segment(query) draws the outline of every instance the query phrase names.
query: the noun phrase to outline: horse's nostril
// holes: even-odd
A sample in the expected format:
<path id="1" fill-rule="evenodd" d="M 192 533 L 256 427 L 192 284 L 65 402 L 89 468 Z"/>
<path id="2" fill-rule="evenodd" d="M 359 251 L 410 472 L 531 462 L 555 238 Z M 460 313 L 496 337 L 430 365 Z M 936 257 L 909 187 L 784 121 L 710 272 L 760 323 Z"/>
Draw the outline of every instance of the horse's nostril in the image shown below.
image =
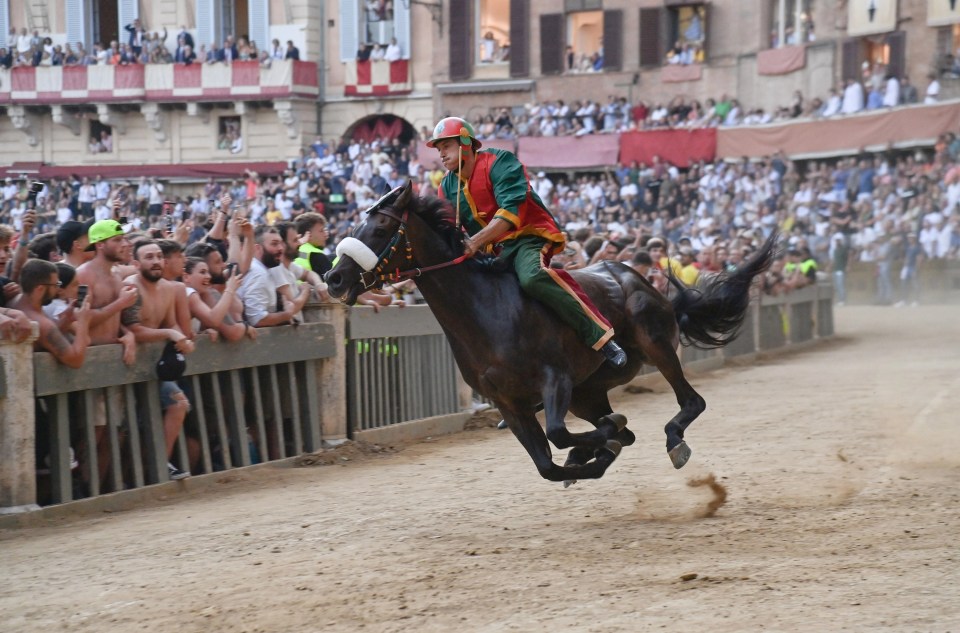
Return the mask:
<path id="1" fill-rule="evenodd" d="M 335 286 L 339 285 L 342 280 L 340 274 L 332 271 L 328 271 L 324 277 L 324 281 L 330 286 Z"/>

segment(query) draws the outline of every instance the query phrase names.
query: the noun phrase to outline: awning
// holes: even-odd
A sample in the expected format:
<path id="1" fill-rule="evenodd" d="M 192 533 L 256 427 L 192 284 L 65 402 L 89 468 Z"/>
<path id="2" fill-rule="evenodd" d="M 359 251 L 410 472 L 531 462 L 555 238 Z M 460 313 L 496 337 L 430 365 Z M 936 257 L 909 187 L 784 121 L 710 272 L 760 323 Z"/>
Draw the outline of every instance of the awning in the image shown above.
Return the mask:
<path id="1" fill-rule="evenodd" d="M 246 170 L 253 171 L 262 176 L 280 175 L 288 166 L 285 161 L 273 162 L 232 162 L 188 164 L 124 165 L 48 165 L 41 163 L 14 163 L 9 166 L 0 166 L 0 177 L 18 177 L 22 176 L 44 180 L 52 178 L 89 177 L 101 176 L 107 179 L 135 179 L 143 176 L 170 179 L 242 178 Z"/>
<path id="2" fill-rule="evenodd" d="M 535 83 L 531 80 L 500 80 L 498 81 L 486 81 L 464 82 L 445 84 L 439 84 L 434 87 L 435 91 L 441 94 L 458 94 L 533 91 Z"/>

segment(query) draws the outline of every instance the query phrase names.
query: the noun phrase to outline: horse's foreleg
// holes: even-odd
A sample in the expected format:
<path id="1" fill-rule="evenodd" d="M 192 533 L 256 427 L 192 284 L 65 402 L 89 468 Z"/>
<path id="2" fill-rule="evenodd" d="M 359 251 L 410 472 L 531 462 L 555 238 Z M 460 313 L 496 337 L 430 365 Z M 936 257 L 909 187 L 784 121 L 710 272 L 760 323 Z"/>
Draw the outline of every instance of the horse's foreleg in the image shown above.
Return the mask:
<path id="1" fill-rule="evenodd" d="M 569 376 L 565 374 L 548 376 L 543 393 L 543 404 L 546 422 L 546 434 L 551 443 L 559 449 L 574 447 L 584 447 L 592 449 L 603 449 L 607 443 L 616 433 L 618 429 L 599 428 L 595 430 L 581 433 L 572 433 L 566 428 L 565 417 L 571 403 L 572 382 Z"/>
<path id="2" fill-rule="evenodd" d="M 613 413 L 607 393 L 607 386 L 594 384 L 589 380 L 574 389 L 572 393 L 570 412 L 578 417 L 595 425 L 604 435 L 608 439 L 613 439 L 617 441 L 623 446 L 629 446 L 633 444 L 636 438 L 634 433 L 626 427 L 626 418 L 620 414 Z"/>
<path id="3" fill-rule="evenodd" d="M 562 467 L 554 464 L 546 435 L 535 417 L 529 414 L 519 414 L 500 408 L 511 430 L 534 461 L 538 471 L 544 479 L 559 482 L 600 478 L 620 452 L 620 445 L 616 442 L 607 442 L 601 450 L 596 450 L 596 460 L 583 465 L 566 465 Z"/>
<path id="4" fill-rule="evenodd" d="M 665 426 L 666 446 L 669 456 L 675 468 L 682 468 L 691 457 L 691 450 L 684 440 L 684 434 L 687 428 L 706 408 L 705 400 L 696 392 L 685 378 L 680 361 L 671 345 L 661 342 L 647 350 L 649 356 L 658 369 L 674 390 L 680 410 Z"/>

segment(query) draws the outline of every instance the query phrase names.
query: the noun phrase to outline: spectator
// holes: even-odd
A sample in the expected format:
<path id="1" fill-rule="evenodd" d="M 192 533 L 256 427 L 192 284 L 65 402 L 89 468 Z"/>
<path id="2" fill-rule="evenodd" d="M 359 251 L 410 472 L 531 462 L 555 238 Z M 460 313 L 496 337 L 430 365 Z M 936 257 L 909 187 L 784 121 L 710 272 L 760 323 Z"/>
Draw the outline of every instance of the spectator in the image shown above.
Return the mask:
<path id="1" fill-rule="evenodd" d="M 285 59 L 286 53 L 284 49 L 281 45 L 278 39 L 274 38 L 271 43 L 269 51 L 269 55 L 271 59 L 277 60 L 281 60 Z"/>
<path id="2" fill-rule="evenodd" d="M 395 38 L 391 38 L 390 42 L 385 51 L 384 59 L 389 62 L 397 61 L 401 59 L 402 55 L 402 51 Z"/>
<path id="3" fill-rule="evenodd" d="M 137 342 L 169 341 L 168 345 L 181 354 L 190 354 L 194 349 L 194 344 L 188 335 L 181 330 L 176 317 L 177 287 L 163 279 L 164 259 L 160 246 L 152 240 L 143 240 L 134 245 L 134 254 L 139 270 L 137 274 L 127 278 L 124 283 L 130 288 L 134 288 L 138 295 L 138 301 L 123 311 L 122 323 L 133 333 Z M 171 459 L 174 446 L 190 407 L 189 400 L 175 381 L 166 380 L 160 382 L 161 405 L 163 412 L 163 425 L 167 459 Z M 190 473 L 167 462 L 169 478 L 175 480 L 189 477 Z"/>
<path id="4" fill-rule="evenodd" d="M 329 235 L 326 218 L 320 214 L 309 212 L 299 216 L 296 221 L 296 232 L 300 244 L 298 250 L 299 257 L 295 256 L 295 263 L 304 269 L 315 273 L 321 277 L 333 267 L 328 255 L 323 251 Z"/>
<path id="5" fill-rule="evenodd" d="M 128 43 L 133 54 L 139 59 L 144 45 L 146 32 L 139 19 L 135 19 L 132 23 L 125 26 L 124 28 L 129 34 L 129 39 Z"/>
<path id="6" fill-rule="evenodd" d="M 939 101 L 940 89 L 940 83 L 936 73 L 930 73 L 928 76 L 929 82 L 925 92 L 924 104 L 934 104 Z"/>
<path id="7" fill-rule="evenodd" d="M 860 82 L 852 79 L 847 79 L 842 101 L 841 114 L 851 114 L 859 112 L 864 109 L 864 98 L 863 87 Z"/>
<path id="8" fill-rule="evenodd" d="M 81 306 L 73 312 L 73 328 L 74 336 L 72 341 L 62 333 L 58 324 L 43 312 L 43 307 L 50 304 L 57 296 L 60 286 L 60 282 L 57 266 L 51 262 L 35 259 L 31 259 L 24 265 L 20 279 L 22 293 L 12 307 L 21 311 L 29 318 L 39 323 L 39 336 L 35 343 L 35 350 L 49 352 L 61 363 L 73 368 L 80 368 L 84 361 L 87 348 L 90 342 L 89 329 L 91 314 L 91 301 L 89 294 Z"/>
<path id="9" fill-rule="evenodd" d="M 267 327 L 289 323 L 297 311 L 289 300 L 282 301 L 282 309 L 278 311 L 277 285 L 268 270 L 280 265 L 284 250 L 284 242 L 276 228 L 261 225 L 255 232 L 254 257 L 250 271 L 245 275 L 238 294 L 244 306 L 244 318 L 247 323 L 255 327 Z"/>
<path id="10" fill-rule="evenodd" d="M 239 274 L 231 275 L 226 280 L 223 294 L 219 293 L 212 285 L 209 268 L 205 260 L 198 257 L 191 257 L 186 260 L 184 271 L 184 278 L 190 311 L 194 324 L 193 331 L 212 330 L 228 341 L 238 341 L 247 336 L 252 340 L 256 339 L 256 329 L 244 323 L 242 318 L 243 306 L 235 294 L 243 277 Z"/>
<path id="11" fill-rule="evenodd" d="M 289 60 L 300 61 L 300 56 L 299 49 L 295 46 L 291 39 L 287 41 L 286 50 L 284 55 L 284 59 Z"/>

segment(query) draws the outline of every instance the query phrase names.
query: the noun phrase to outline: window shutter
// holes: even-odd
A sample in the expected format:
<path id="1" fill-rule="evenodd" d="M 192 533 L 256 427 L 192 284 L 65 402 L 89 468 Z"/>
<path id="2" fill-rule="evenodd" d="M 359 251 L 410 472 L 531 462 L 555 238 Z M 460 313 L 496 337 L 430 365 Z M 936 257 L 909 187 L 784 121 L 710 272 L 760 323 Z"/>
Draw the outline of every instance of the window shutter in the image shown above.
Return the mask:
<path id="1" fill-rule="evenodd" d="M 860 56 L 861 47 L 858 39 L 848 39 L 842 43 L 842 80 L 851 79 L 857 81 L 861 81 L 860 70 L 860 65 L 861 61 Z"/>
<path id="2" fill-rule="evenodd" d="M 139 2 L 136 0 L 117 0 L 118 19 L 121 41 L 129 41 L 129 33 L 124 30 L 125 26 L 130 25 L 133 21 L 139 17 Z"/>
<path id="3" fill-rule="evenodd" d="M 269 4 L 268 0 L 248 0 L 248 38 L 257 44 L 258 50 L 267 50 L 271 42 L 270 34 L 269 11 Z"/>
<path id="4" fill-rule="evenodd" d="M 710 31 L 712 23 L 711 8 L 711 4 L 703 4 L 702 7 L 703 14 L 702 21 L 703 41 L 702 48 L 704 65 L 710 61 L 710 53 L 709 49 L 711 40 Z"/>
<path id="5" fill-rule="evenodd" d="M 7 42 L 7 38 L 10 26 L 9 23 L 9 4 L 8 0 L 0 0 L 0 47 L 8 47 L 10 43 Z"/>
<path id="6" fill-rule="evenodd" d="M 461 80 L 470 78 L 473 61 L 472 52 L 471 24 L 474 16 L 473 3 L 469 0 L 450 0 L 449 49 L 449 72 L 451 80 Z"/>
<path id="7" fill-rule="evenodd" d="M 896 31 L 887 35 L 886 42 L 889 48 L 889 55 L 888 72 L 897 78 L 902 80 L 906 70 L 905 61 L 905 48 L 906 33 L 903 31 Z"/>
<path id="8" fill-rule="evenodd" d="M 620 10 L 608 10 L 603 12 L 603 48 L 604 54 L 603 69 L 606 71 L 620 71 L 622 68 L 622 54 L 623 12 Z"/>
<path id="9" fill-rule="evenodd" d="M 640 23 L 639 27 L 640 45 L 640 66 L 653 66 L 662 64 L 665 51 L 662 44 L 663 18 L 663 8 L 656 8 L 640 9 Z"/>
<path id="10" fill-rule="evenodd" d="M 510 77 L 528 77 L 530 72 L 529 55 L 529 0 L 511 0 L 510 5 Z"/>
<path id="11" fill-rule="evenodd" d="M 394 35 L 401 50 L 401 59 L 410 59 L 411 55 L 411 45 L 412 41 L 411 36 L 410 4 L 406 2 L 394 2 Z"/>
<path id="12" fill-rule="evenodd" d="M 359 40 L 360 0 L 341 0 L 339 8 L 340 57 L 342 62 L 355 61 L 360 44 Z"/>
<path id="13" fill-rule="evenodd" d="M 86 46 L 89 40 L 84 8 L 84 0 L 66 0 L 65 9 L 65 18 L 67 42 L 73 45 L 78 43 L 82 43 Z"/>
<path id="14" fill-rule="evenodd" d="M 540 37 L 541 75 L 552 75 L 562 73 L 564 67 L 563 56 L 565 43 L 564 30 L 564 14 L 546 14 L 540 16 Z"/>
<path id="15" fill-rule="evenodd" d="M 218 8 L 216 0 L 196 0 L 196 46 L 198 50 L 201 43 L 209 46 L 211 43 L 220 41 L 218 36 L 219 30 L 218 18 L 219 14 Z"/>

